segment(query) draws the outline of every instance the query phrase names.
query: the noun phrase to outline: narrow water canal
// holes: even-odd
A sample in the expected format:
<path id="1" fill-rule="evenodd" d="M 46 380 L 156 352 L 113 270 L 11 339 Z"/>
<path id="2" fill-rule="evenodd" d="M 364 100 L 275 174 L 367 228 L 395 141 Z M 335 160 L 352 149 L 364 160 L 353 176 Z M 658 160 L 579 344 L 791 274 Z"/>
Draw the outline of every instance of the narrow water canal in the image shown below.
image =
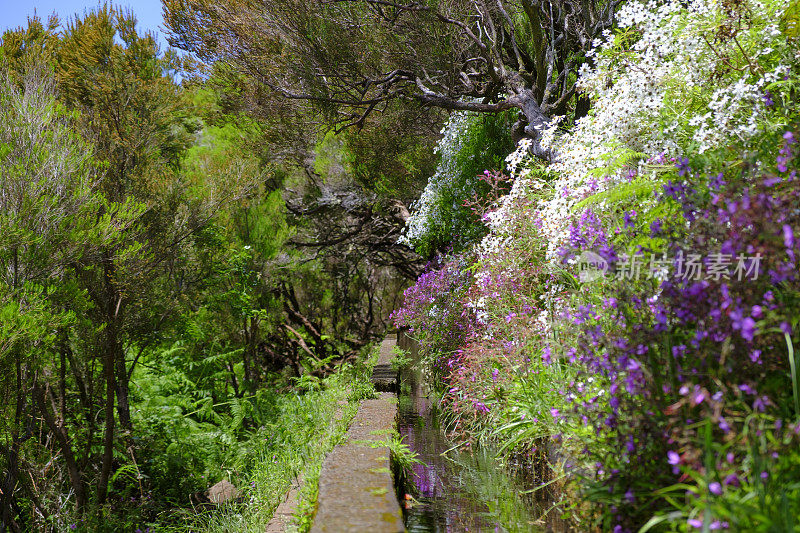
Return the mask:
<path id="1" fill-rule="evenodd" d="M 407 529 L 411 532 L 523 532 L 566 531 L 563 526 L 550 520 L 544 522 L 538 519 L 543 514 L 521 483 L 504 468 L 490 450 L 473 446 L 469 451 L 459 451 L 446 439 L 440 427 L 435 408 L 416 370 L 410 369 L 402 372 L 402 385 L 399 400 L 399 433 L 423 463 L 415 465 L 410 479 L 406 480 L 406 491 L 414 497 L 404 514 Z"/>

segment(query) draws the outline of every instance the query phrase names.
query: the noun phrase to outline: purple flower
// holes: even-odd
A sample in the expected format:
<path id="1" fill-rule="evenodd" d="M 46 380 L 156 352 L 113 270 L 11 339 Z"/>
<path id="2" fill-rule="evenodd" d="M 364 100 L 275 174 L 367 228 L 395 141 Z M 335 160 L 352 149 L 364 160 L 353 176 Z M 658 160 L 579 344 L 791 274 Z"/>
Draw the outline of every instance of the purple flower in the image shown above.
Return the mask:
<path id="1" fill-rule="evenodd" d="M 657 218 L 652 222 L 650 226 L 651 236 L 655 237 L 661 233 L 663 229 L 663 223 L 661 219 Z"/>
<path id="2" fill-rule="evenodd" d="M 720 483 L 715 481 L 716 482 L 713 482 L 708 485 L 709 491 L 713 494 L 717 495 L 721 495 L 722 493 L 722 487 Z"/>
<path id="3" fill-rule="evenodd" d="M 619 408 L 620 402 L 619 398 L 616 396 L 611 396 L 609 400 L 609 404 L 615 412 Z"/>
<path id="4" fill-rule="evenodd" d="M 628 489 L 625 494 L 624 497 L 628 504 L 633 504 L 636 500 L 635 496 L 632 490 Z"/>
<path id="5" fill-rule="evenodd" d="M 686 521 L 688 525 L 693 527 L 694 528 L 699 529 L 703 527 L 703 523 L 701 520 L 695 519 L 690 519 Z"/>
<path id="6" fill-rule="evenodd" d="M 753 403 L 753 409 L 760 412 L 764 412 L 765 411 L 768 400 L 765 396 L 760 396 L 755 399 Z"/>
<path id="7" fill-rule="evenodd" d="M 679 176 L 683 176 L 687 175 L 690 171 L 689 161 L 688 158 L 680 158 L 678 163 L 676 166 L 679 172 L 678 171 Z"/>
<path id="8" fill-rule="evenodd" d="M 542 360 L 545 364 L 549 365 L 551 362 L 551 350 L 548 344 L 543 350 L 542 356 Z"/>
<path id="9" fill-rule="evenodd" d="M 706 395 L 704 391 L 700 391 L 695 394 L 695 395 L 693 399 L 694 403 L 698 405 L 702 403 L 705 399 Z"/>
<path id="10" fill-rule="evenodd" d="M 719 174 L 709 177 L 709 186 L 714 190 L 720 190 L 726 183 L 724 180 L 724 173 L 720 172 Z"/>
<path id="11" fill-rule="evenodd" d="M 635 210 L 631 210 L 633 211 L 627 212 L 624 215 L 624 226 L 627 228 L 633 228 L 635 225 L 634 220 L 637 214 Z"/>
<path id="12" fill-rule="evenodd" d="M 496 382 L 499 374 L 499 370 L 495 368 L 495 369 L 492 370 L 492 381 L 495 382 Z"/>
<path id="13" fill-rule="evenodd" d="M 474 407 L 480 412 L 489 413 L 489 408 L 482 402 L 473 400 Z"/>
<path id="14" fill-rule="evenodd" d="M 732 485 L 737 487 L 740 486 L 740 482 L 738 477 L 734 472 L 726 477 L 723 483 L 726 485 Z"/>
<path id="15" fill-rule="evenodd" d="M 560 250 L 560 254 L 566 260 L 573 256 L 575 251 L 582 250 L 593 250 L 603 257 L 606 261 L 613 262 L 617 261 L 617 255 L 612 245 L 609 241 L 608 236 L 603 226 L 601 219 L 590 209 L 586 209 L 581 215 L 578 220 L 574 220 L 569 229 L 569 244 Z"/>
<path id="16" fill-rule="evenodd" d="M 667 452 L 668 460 L 669 464 L 674 466 L 679 464 L 680 462 L 680 457 L 678 453 L 674 451 L 671 450 Z"/>
<path id="17" fill-rule="evenodd" d="M 752 317 L 747 317 L 742 321 L 741 326 L 741 335 L 744 339 L 748 341 L 752 341 L 755 333 L 757 329 L 755 321 Z"/>
<path id="18" fill-rule="evenodd" d="M 793 248 L 795 240 L 792 227 L 788 224 L 784 224 L 782 229 L 783 231 L 783 236 L 784 244 L 786 248 Z"/>

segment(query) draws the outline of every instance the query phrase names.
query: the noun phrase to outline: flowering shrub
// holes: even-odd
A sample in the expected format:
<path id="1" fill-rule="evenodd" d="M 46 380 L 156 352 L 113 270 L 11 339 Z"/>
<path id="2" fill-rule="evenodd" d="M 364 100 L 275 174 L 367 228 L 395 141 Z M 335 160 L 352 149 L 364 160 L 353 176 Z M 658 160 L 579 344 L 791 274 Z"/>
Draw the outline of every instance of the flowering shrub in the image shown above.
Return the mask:
<path id="1" fill-rule="evenodd" d="M 486 181 L 480 179 L 485 169 L 502 170 L 505 154 L 514 147 L 510 134 L 511 114 L 489 116 L 466 112 L 455 112 L 442 130 L 442 137 L 435 151 L 441 157 L 436 173 L 430 178 L 420 198 L 412 208 L 412 215 L 407 224 L 402 241 L 414 247 L 424 256 L 431 256 L 438 250 L 454 246 L 459 249 L 481 238 L 485 232 L 483 225 L 469 204 L 472 199 L 486 197 L 491 190 Z"/>
<path id="2" fill-rule="evenodd" d="M 398 327 L 408 327 L 411 334 L 420 340 L 422 348 L 420 351 L 425 361 L 425 370 L 429 372 L 434 380 L 443 379 L 454 365 L 447 360 L 453 356 L 475 329 L 474 315 L 460 304 L 469 284 L 470 276 L 465 270 L 467 261 L 460 257 L 454 257 L 436 269 L 435 265 L 418 279 L 416 284 L 404 291 L 404 306 L 393 313 L 392 318 Z"/>
<path id="3" fill-rule="evenodd" d="M 533 449 L 555 440 L 575 489 L 594 511 L 585 513 L 601 531 L 670 530 L 790 531 L 798 527 L 800 492 L 798 438 L 800 431 L 800 386 L 795 352 L 800 324 L 800 286 L 797 263 L 800 247 L 800 183 L 797 176 L 798 136 L 797 88 L 800 57 L 793 18 L 797 5 L 784 0 L 699 0 L 693 3 L 628 1 L 619 12 L 619 29 L 595 44 L 595 66 L 580 73 L 581 85 L 593 100 L 593 111 L 565 134 L 557 131 L 558 117 L 544 139 L 559 157 L 545 168 L 529 159 L 524 141 L 507 159 L 512 189 L 484 215 L 488 234 L 476 246 L 472 275 L 447 296 L 453 317 L 461 310 L 474 320 L 469 334 L 453 337 L 439 385 L 455 436 L 499 439 L 502 449 Z M 594 252 L 608 271 L 592 283 L 579 277 L 586 252 Z M 651 275 L 637 276 L 633 266 L 638 260 Z"/>
<path id="4" fill-rule="evenodd" d="M 597 66 L 583 69 L 579 83 L 593 101 L 593 110 L 566 135 L 558 136 L 559 118 L 553 120 L 544 143 L 559 153 L 559 159 L 548 169 L 559 178 L 551 184 L 552 195 L 541 199 L 538 208 L 543 226 L 541 232 L 548 244 L 548 258 L 557 261 L 559 249 L 568 241 L 570 217 L 578 203 L 630 179 L 630 172 L 649 175 L 657 170 L 657 164 L 690 152 L 710 155 L 734 144 L 750 149 L 762 139 L 757 123 L 777 128 L 786 118 L 773 115 L 782 114 L 789 96 L 797 50 L 779 28 L 789 1 L 777 0 L 766 2 L 700 0 L 687 4 L 675 0 L 664 2 L 627 1 L 618 15 L 620 32 L 607 32 L 592 54 Z M 528 176 L 523 164 L 509 198 L 527 195 L 530 189 L 542 186 L 541 182 Z M 496 226 L 513 217 L 513 202 L 495 216 Z M 656 165 L 635 165 L 637 157 L 644 164 L 649 157 Z"/>
<path id="5" fill-rule="evenodd" d="M 796 207 L 800 190 L 794 165 L 794 134 L 787 133 L 778 158 L 776 174 L 755 170 L 764 165 L 750 165 L 728 177 L 723 173 L 714 175 L 704 193 L 692 191 L 682 183 L 667 183 L 662 201 L 677 202 L 693 225 L 677 224 L 659 230 L 669 233 L 675 266 L 662 281 L 639 282 L 616 279 L 593 290 L 574 294 L 574 306 L 563 313 L 560 337 L 571 342 L 546 347 L 547 358 L 559 357 L 580 366 L 566 396 L 571 400 L 562 413 L 575 424 L 593 428 L 594 434 L 577 438 L 576 448 L 594 472 L 584 483 L 589 498 L 608 504 L 607 527 L 641 525 L 652 511 L 641 507 L 641 500 L 652 497 L 653 490 L 683 481 L 675 490 L 706 498 L 707 512 L 692 504 L 681 508 L 681 513 L 661 514 L 658 519 L 678 521 L 677 530 L 697 523 L 750 530 L 752 510 L 742 510 L 742 493 L 763 491 L 760 476 L 773 468 L 787 472 L 775 459 L 782 456 L 790 466 L 800 459 L 785 452 L 798 436 L 792 423 L 800 414 L 789 391 L 796 389 L 791 332 L 797 329 L 798 289 L 796 259 L 800 249 L 794 236 L 800 229 L 800 212 Z M 572 230 L 571 251 L 593 248 L 606 232 L 593 214 L 585 214 Z M 710 277 L 691 276 L 681 263 L 689 252 L 703 258 L 706 267 L 726 257 L 731 264 Z M 758 257 L 744 262 L 750 277 L 736 276 L 736 256 Z M 716 501 L 727 489 L 725 480 L 736 489 L 727 504 Z M 678 168 L 685 178 L 698 178 L 683 161 Z M 770 440 L 753 439 L 766 425 L 770 428 Z M 778 506 L 782 500 L 759 499 L 761 506 Z M 674 496 L 670 493 L 667 502 L 674 506 Z"/>
<path id="6" fill-rule="evenodd" d="M 793 530 L 800 506 L 797 489 L 789 488 L 797 482 L 795 467 L 800 459 L 797 448 L 800 425 L 796 365 L 793 346 L 797 343 L 800 280 L 796 271 L 800 242 L 795 237 L 800 231 L 800 183 L 797 175 L 795 134 L 787 131 L 773 172 L 764 171 L 766 160 L 744 166 L 744 171 L 717 175 L 711 180 L 707 199 L 697 211 L 697 222 L 672 246 L 704 253 L 708 263 L 716 253 L 732 257 L 743 254 L 759 257 L 759 277 L 741 280 L 733 276 L 710 280 L 668 279 L 661 282 L 661 298 L 650 305 L 658 317 L 655 330 L 666 332 L 671 352 L 673 381 L 668 396 L 673 403 L 665 407 L 670 449 L 680 459 L 672 464 L 694 483 L 687 490 L 702 501 L 702 511 L 689 506 L 684 510 L 692 528 L 699 524 L 717 524 L 738 530 L 757 531 L 765 513 L 775 528 Z M 752 497 L 757 504 L 743 503 Z"/>

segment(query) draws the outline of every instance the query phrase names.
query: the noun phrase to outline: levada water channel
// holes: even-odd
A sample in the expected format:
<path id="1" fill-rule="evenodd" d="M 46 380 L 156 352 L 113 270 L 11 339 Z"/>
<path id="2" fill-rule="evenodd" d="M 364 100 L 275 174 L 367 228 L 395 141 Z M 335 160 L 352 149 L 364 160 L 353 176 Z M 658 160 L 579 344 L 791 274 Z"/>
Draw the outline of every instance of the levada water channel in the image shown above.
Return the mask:
<path id="1" fill-rule="evenodd" d="M 558 533 L 571 531 L 559 517 L 559 511 L 550 508 L 554 499 L 553 494 L 546 491 L 532 492 L 533 488 L 542 483 L 526 468 L 502 463 L 491 449 L 478 445 L 457 447 L 447 440 L 441 427 L 433 396 L 420 378 L 414 342 L 400 342 L 410 353 L 413 363 L 401 372 L 398 431 L 406 444 L 417 454 L 421 464 L 415 464 L 409 474 L 399 483 L 398 496 L 402 503 L 406 528 L 412 533 L 433 532 L 553 532 Z"/>

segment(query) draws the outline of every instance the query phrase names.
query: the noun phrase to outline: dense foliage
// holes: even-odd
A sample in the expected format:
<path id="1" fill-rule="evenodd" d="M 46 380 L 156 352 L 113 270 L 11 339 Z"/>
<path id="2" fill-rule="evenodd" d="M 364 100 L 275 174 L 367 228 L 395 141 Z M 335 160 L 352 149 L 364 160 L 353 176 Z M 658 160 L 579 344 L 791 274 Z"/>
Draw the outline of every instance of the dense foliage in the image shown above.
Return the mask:
<path id="1" fill-rule="evenodd" d="M 371 342 L 383 334 L 403 276 L 416 276 L 418 257 L 397 242 L 402 223 L 381 211 L 384 205 L 406 208 L 393 189 L 368 184 L 352 156 L 365 150 L 354 134 L 346 146 L 315 129 L 285 152 L 303 157 L 278 156 L 269 142 L 282 125 L 277 120 L 241 113 L 242 88 L 218 71 L 202 79 L 175 81 L 178 68 L 190 73 L 194 61 L 158 49 L 154 35 L 139 32 L 132 12 L 105 4 L 67 21 L 30 19 L 27 27 L 5 31 L 0 42 L 0 466 L 0 529 L 14 531 L 132 531 L 150 528 L 263 529 L 292 478 L 304 472 L 311 481 L 322 457 L 346 428 L 356 402 L 368 392 L 364 362 Z M 429 167 L 430 151 L 408 142 L 383 168 L 408 175 Z M 224 509 L 209 504 L 206 489 L 223 479 L 236 483 L 242 497 Z"/>
<path id="2" fill-rule="evenodd" d="M 430 178 L 420 197 L 413 206 L 413 213 L 407 222 L 402 241 L 413 245 L 418 252 L 425 256 L 430 256 L 449 247 L 460 251 L 484 236 L 485 228 L 472 204 L 482 205 L 490 204 L 492 199 L 502 193 L 492 185 L 498 185 L 497 180 L 490 180 L 491 173 L 484 174 L 487 169 L 502 169 L 506 155 L 513 147 L 510 115 L 506 113 L 495 116 L 459 112 L 453 114 L 443 130 L 436 149 L 440 159 L 436 171 Z"/>
<path id="3" fill-rule="evenodd" d="M 421 104 L 439 109 L 494 113 L 511 110 L 516 112 L 512 135 L 532 140 L 532 151 L 547 157 L 551 153 L 541 145 L 542 135 L 552 116 L 569 113 L 576 119 L 587 113 L 589 100 L 576 96 L 577 71 L 589 62 L 587 54 L 596 39 L 613 26 L 614 12 L 624 0 L 537 0 L 476 2 L 461 0 L 423 2 L 372 0 L 315 1 L 287 0 L 254 3 L 242 0 L 229 0 L 223 4 L 212 0 L 165 0 L 165 16 L 174 45 L 193 52 L 208 62 L 225 62 L 254 80 L 267 97 L 308 106 L 334 128 L 362 127 L 372 116 L 383 112 L 397 102 Z"/>

